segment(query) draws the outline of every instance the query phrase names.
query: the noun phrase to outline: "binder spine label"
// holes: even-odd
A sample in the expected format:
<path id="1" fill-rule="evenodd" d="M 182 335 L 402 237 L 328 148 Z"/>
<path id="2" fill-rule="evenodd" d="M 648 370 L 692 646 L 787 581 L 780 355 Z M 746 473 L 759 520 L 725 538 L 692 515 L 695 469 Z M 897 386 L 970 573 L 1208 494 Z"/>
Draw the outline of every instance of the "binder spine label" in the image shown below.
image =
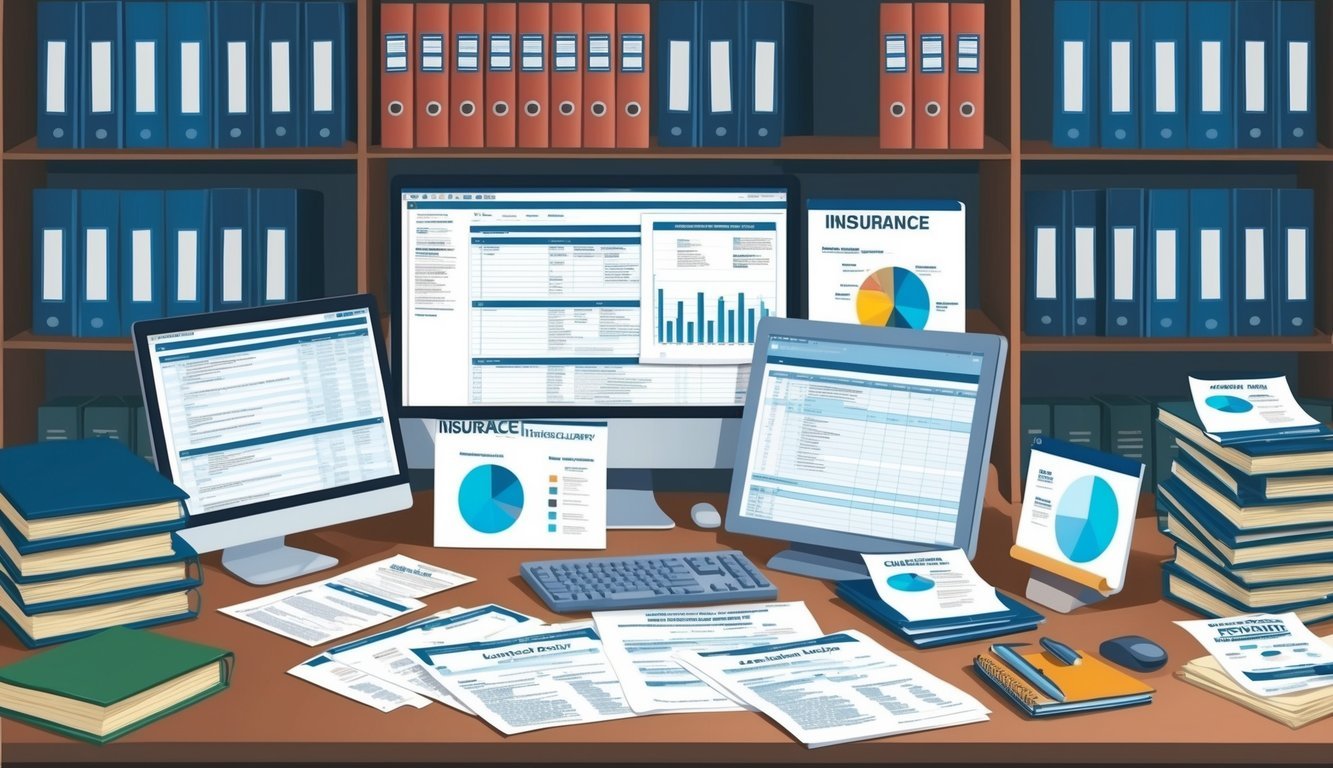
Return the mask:
<path id="1" fill-rule="evenodd" d="M 909 61 L 907 51 L 907 36 L 903 34 L 890 34 L 884 36 L 885 46 L 885 73 L 907 73 L 909 69 Z"/>
<path id="2" fill-rule="evenodd" d="M 390 34 L 385 36 L 385 72 L 394 73 L 408 71 L 407 34 Z"/>

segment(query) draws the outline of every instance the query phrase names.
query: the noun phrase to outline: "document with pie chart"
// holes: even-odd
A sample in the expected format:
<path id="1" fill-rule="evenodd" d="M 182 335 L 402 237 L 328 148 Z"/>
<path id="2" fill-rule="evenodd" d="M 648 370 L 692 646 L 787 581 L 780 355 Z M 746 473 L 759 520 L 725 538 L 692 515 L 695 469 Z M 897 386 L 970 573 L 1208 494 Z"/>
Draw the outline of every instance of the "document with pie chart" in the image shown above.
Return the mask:
<path id="1" fill-rule="evenodd" d="M 1016 558 L 1107 595 L 1119 592 L 1123 585 L 1145 465 L 1133 460 L 1043 436 L 1033 442 L 1018 531 L 1012 554 Z"/>
<path id="2" fill-rule="evenodd" d="M 999 599 L 994 588 L 976 573 L 963 550 L 955 549 L 898 555 L 862 554 L 871 579 L 881 599 L 910 622 L 967 617 L 1010 610 Z"/>
<path id="3" fill-rule="evenodd" d="M 924 200 L 809 200 L 808 205 L 808 306 L 810 319 L 924 330 L 965 332 L 966 268 L 966 220 L 964 204 L 956 201 Z"/>
<path id="4" fill-rule="evenodd" d="M 1261 375 L 1249 377 L 1237 377 L 1232 374 L 1196 374 L 1189 377 L 1192 397 L 1200 422 L 1208 436 L 1224 446 L 1257 441 L 1306 439 L 1327 436 L 1333 433 L 1306 412 L 1292 392 L 1285 375 Z"/>
<path id="5" fill-rule="evenodd" d="M 465 434 L 436 433 L 434 545 L 438 547 L 527 549 L 603 549 L 606 541 L 607 455 L 607 424 L 522 421 L 468 422 L 474 432 Z"/>

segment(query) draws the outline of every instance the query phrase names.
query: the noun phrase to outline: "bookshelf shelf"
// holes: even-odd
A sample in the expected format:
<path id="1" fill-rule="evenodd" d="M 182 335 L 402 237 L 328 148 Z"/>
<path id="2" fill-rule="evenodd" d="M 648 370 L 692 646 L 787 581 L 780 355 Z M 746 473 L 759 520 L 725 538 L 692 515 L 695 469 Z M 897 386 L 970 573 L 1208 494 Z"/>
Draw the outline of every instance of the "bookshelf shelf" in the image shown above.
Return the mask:
<path id="1" fill-rule="evenodd" d="M 1024 335 L 1021 342 L 1025 352 L 1035 353 L 1052 352 L 1130 352 L 1134 353 L 1151 352 L 1273 352 L 1278 353 L 1333 352 L 1333 337 L 1322 333 L 1305 337 L 1232 337 L 1210 338 L 1121 338 L 1099 337 L 1038 337 Z"/>
<path id="2" fill-rule="evenodd" d="M 354 160 L 358 157 L 357 144 L 348 142 L 342 148 L 225 149 L 122 149 L 108 150 L 86 149 L 42 149 L 37 147 L 35 138 L 30 138 L 4 152 L 4 159 L 24 161 L 218 161 L 254 160 L 267 161 Z"/>
<path id="3" fill-rule="evenodd" d="M 84 338 L 34 335 L 29 331 L 23 331 L 3 341 L 3 349 L 53 351 L 133 351 L 132 343 L 129 338 L 119 337 L 97 338 Z"/>
<path id="4" fill-rule="evenodd" d="M 1156 161 L 1210 163 L 1272 162 L 1291 163 L 1308 163 L 1333 162 L 1333 149 L 1323 145 L 1306 149 L 1247 149 L 1216 151 L 1210 150 L 1168 150 L 1077 148 L 1054 148 L 1049 141 L 1035 140 L 1023 140 L 1020 145 L 1020 157 L 1027 161 L 1070 161 L 1093 162 Z"/>

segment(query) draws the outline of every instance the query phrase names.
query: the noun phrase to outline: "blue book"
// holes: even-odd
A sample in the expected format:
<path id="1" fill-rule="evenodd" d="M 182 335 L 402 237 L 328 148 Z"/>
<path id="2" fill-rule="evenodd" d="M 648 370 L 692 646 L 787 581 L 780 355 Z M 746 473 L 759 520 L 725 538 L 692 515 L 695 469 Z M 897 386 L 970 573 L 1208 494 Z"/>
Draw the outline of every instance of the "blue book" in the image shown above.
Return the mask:
<path id="1" fill-rule="evenodd" d="M 354 52 L 352 6 L 344 2 L 310 2 L 303 5 L 304 17 L 303 58 L 301 67 L 305 84 L 301 90 L 306 147 L 341 147 L 355 137 L 352 87 Z"/>
<path id="2" fill-rule="evenodd" d="M 1199 149 L 1229 149 L 1235 146 L 1234 88 L 1232 83 L 1234 71 L 1233 20 L 1233 4 L 1224 0 L 1191 0 L 1188 5 L 1189 61 L 1188 67 L 1190 100 L 1188 118 L 1189 147 Z"/>
<path id="3" fill-rule="evenodd" d="M 282 189 L 259 189 L 254 192 L 258 259 L 258 268 L 254 270 L 256 304 L 263 305 L 315 298 L 322 295 L 323 223 L 323 201 L 321 193 L 310 190 Z"/>
<path id="4" fill-rule="evenodd" d="M 120 332 L 118 264 L 119 228 L 119 193 L 112 190 L 81 190 L 78 195 L 79 231 L 77 258 L 80 262 L 77 269 L 82 278 L 75 311 L 79 322 L 78 335 L 92 337 L 116 337 Z"/>
<path id="5" fill-rule="evenodd" d="M 742 4 L 740 0 L 708 0 L 700 5 L 701 36 L 703 43 L 701 73 L 702 85 L 700 102 L 702 146 L 742 146 L 739 98 L 745 70 L 740 52 Z"/>
<path id="6" fill-rule="evenodd" d="M 1223 462 L 1218 461 L 1187 443 L 1177 454 L 1176 460 L 1193 467 L 1192 471 L 1207 473 L 1212 479 L 1216 488 L 1239 506 L 1253 506 L 1290 500 L 1305 501 L 1333 500 L 1333 471 L 1327 470 L 1259 476 L 1251 476 Z"/>
<path id="7" fill-rule="evenodd" d="M 836 594 L 850 605 L 917 648 L 930 648 L 1031 630 L 1045 621 L 1045 617 L 1013 598 L 997 590 L 996 596 L 1009 610 L 960 618 L 910 622 L 880 598 L 870 579 L 856 579 L 836 582 Z"/>
<path id="8" fill-rule="evenodd" d="M 1275 49 L 1276 20 L 1273 0 L 1235 0 L 1235 64 L 1236 146 L 1242 148 L 1267 148 L 1276 146 L 1275 95 L 1278 81 L 1275 77 L 1277 60 Z"/>
<path id="9" fill-rule="evenodd" d="M 124 63 L 125 84 L 124 91 L 125 143 L 127 147 L 167 147 L 167 80 L 166 76 L 167 34 L 166 4 L 160 0 L 127 0 L 124 5 L 125 22 Z"/>
<path id="10" fill-rule="evenodd" d="M 211 189 L 210 196 L 210 222 L 211 290 L 210 311 L 241 308 L 253 306 L 255 281 L 253 271 L 257 262 L 254 243 L 253 190 L 244 188 Z"/>
<path id="11" fill-rule="evenodd" d="M 303 112 L 302 90 L 304 81 L 301 30 L 302 9 L 300 3 L 287 0 L 267 0 L 260 5 L 259 34 L 259 58 L 262 64 L 260 71 L 259 144 L 263 147 L 295 147 L 301 145 L 304 137 L 300 123 Z"/>
<path id="12" fill-rule="evenodd" d="M 1186 117 L 1188 58 L 1187 14 L 1185 0 L 1160 0 L 1140 4 L 1140 37 L 1139 60 L 1140 74 L 1141 140 L 1143 147 L 1151 149 L 1184 148 L 1188 142 Z"/>
<path id="13" fill-rule="evenodd" d="M 33 279 L 33 310 L 32 331 L 34 335 L 75 336 L 78 330 L 76 295 L 80 287 L 78 249 L 78 192 L 73 189 L 33 189 L 32 273 Z"/>
<path id="14" fill-rule="evenodd" d="M 1100 130 L 1101 146 L 1108 148 L 1135 148 L 1139 146 L 1139 81 L 1137 69 L 1139 65 L 1139 0 L 1099 0 L 1099 10 Z"/>
<path id="15" fill-rule="evenodd" d="M 165 313 L 164 193 L 159 190 L 137 190 L 121 192 L 120 248 L 121 316 L 121 336 L 132 335 L 132 324 L 138 321 L 162 318 Z"/>
<path id="16" fill-rule="evenodd" d="M 1105 303 L 1106 311 L 1105 330 L 1106 336 L 1127 337 L 1143 336 L 1145 271 L 1144 244 L 1144 189 L 1119 188 L 1106 190 Z"/>
<path id="17" fill-rule="evenodd" d="M 738 97 L 742 105 L 741 129 L 745 146 L 780 146 L 783 136 L 811 134 L 813 129 L 813 72 L 810 54 L 813 49 L 813 17 L 812 6 L 787 0 L 747 0 L 743 5 L 742 53 L 743 85 Z"/>
<path id="18" fill-rule="evenodd" d="M 1067 243 L 1069 251 L 1065 264 L 1066 279 L 1064 289 L 1068 307 L 1066 314 L 1068 321 L 1067 334 L 1071 336 L 1092 336 L 1101 334 L 1105 312 L 1102 302 L 1103 287 L 1102 252 L 1105 223 L 1105 193 L 1101 190 L 1074 190 L 1069 193 L 1070 234 Z"/>
<path id="19" fill-rule="evenodd" d="M 700 32 L 700 0 L 660 0 L 656 5 L 655 29 L 657 56 L 657 90 L 659 102 L 657 109 L 657 141 L 660 146 L 688 147 L 701 145 L 701 86 L 700 72 L 703 59 Z"/>
<path id="20" fill-rule="evenodd" d="M 196 555 L 180 562 L 182 578 L 175 578 L 129 589 L 118 589 L 73 597 L 41 600 L 25 600 L 24 593 L 33 591 L 30 586 L 14 583 L 0 567 L 0 590 L 6 594 L 17 610 L 27 617 L 31 617 L 68 610 L 103 605 L 108 606 L 112 603 L 193 589 L 202 585 L 201 569 Z"/>
<path id="21" fill-rule="evenodd" d="M 1273 79 L 1275 92 L 1273 98 L 1277 121 L 1277 146 L 1284 148 L 1311 148 L 1317 145 L 1315 111 L 1317 100 L 1315 65 L 1315 34 L 1316 26 L 1315 5 L 1313 0 L 1284 0 L 1277 4 L 1276 41 L 1278 46 L 1276 75 Z"/>
<path id="22" fill-rule="evenodd" d="M 13 556 L 0 548 L 0 570 L 5 577 L 18 584 L 46 584 L 64 579 L 114 572 L 120 572 L 133 568 L 144 568 L 179 562 L 197 556 L 193 549 L 174 533 L 166 533 L 169 540 L 166 547 L 155 546 L 152 555 L 136 559 L 127 559 L 122 556 L 107 555 L 105 548 L 91 551 L 95 557 L 84 557 L 89 551 L 74 553 L 73 566 L 69 560 L 45 562 L 37 558 L 44 557 L 59 557 L 60 551 L 56 550 L 49 554 L 44 553 L 35 557 L 19 555 Z"/>
<path id="23" fill-rule="evenodd" d="M 1069 281 L 1064 277 L 1068 265 L 1067 253 L 1068 248 L 1066 207 L 1069 193 L 1058 190 L 1032 190 L 1024 193 L 1024 238 L 1026 253 L 1026 272 L 1025 333 L 1036 336 L 1061 336 L 1067 332 L 1066 313 L 1067 305 L 1062 292 Z"/>
<path id="24" fill-rule="evenodd" d="M 1052 144 L 1057 147 L 1092 147 L 1098 142 L 1096 112 L 1099 84 L 1097 15 L 1098 7 L 1095 0 L 1055 0 L 1053 11 L 1054 40 L 1053 44 L 1054 80 Z"/>
<path id="25" fill-rule="evenodd" d="M 213 57 L 210 3 L 177 0 L 167 3 L 167 41 L 168 59 L 166 91 L 168 146 L 183 148 L 212 147 L 212 117 L 213 113 L 212 80 Z"/>
<path id="26" fill-rule="evenodd" d="M 1224 189 L 1196 189 L 1190 191 L 1190 264 L 1189 268 L 1190 298 L 1188 313 L 1190 324 L 1190 335 L 1204 337 L 1224 337 L 1232 334 L 1233 232 L 1230 224 L 1231 192 Z"/>
<path id="27" fill-rule="evenodd" d="M 62 634 L 52 634 L 35 629 L 33 623 L 24 617 L 11 615 L 11 611 L 8 607 L 0 611 L 0 622 L 4 623 L 28 649 L 39 648 L 84 638 L 105 630 L 111 625 L 131 629 L 139 629 L 197 617 L 201 603 L 198 589 L 189 589 L 184 591 L 181 603 L 183 610 L 165 615 L 136 621 L 96 623 L 94 628 Z"/>
<path id="28" fill-rule="evenodd" d="M 82 111 L 81 122 L 83 130 L 82 146 L 88 148 L 123 148 L 123 117 L 122 104 L 123 76 L 121 50 L 123 35 L 122 0 L 85 0 L 82 4 L 82 49 L 80 65 Z"/>
<path id="29" fill-rule="evenodd" d="M 212 9 L 214 116 L 214 147 L 257 147 L 256 120 L 258 58 L 256 54 L 257 30 L 257 4 L 250 0 L 213 0 Z"/>
<path id="30" fill-rule="evenodd" d="M 1333 618 L 1333 601 L 1323 598 L 1292 603 L 1280 603 L 1268 601 L 1256 606 L 1250 601 L 1238 600 L 1223 590 L 1211 585 L 1180 568 L 1170 561 L 1162 564 L 1163 570 L 1163 596 L 1168 599 L 1202 615 L 1215 618 L 1255 612 L 1270 613 L 1295 613 L 1303 624 L 1315 624 Z"/>
<path id="31" fill-rule="evenodd" d="M 1276 251 L 1274 257 L 1279 267 L 1273 291 L 1276 308 L 1277 331 L 1279 335 L 1303 336 L 1314 333 L 1313 264 L 1312 253 L 1314 242 L 1314 192 L 1309 189 L 1281 189 L 1277 191 L 1276 231 L 1274 236 Z"/>
<path id="32" fill-rule="evenodd" d="M 199 314 L 208 311 L 210 299 L 210 279 L 212 264 L 210 257 L 211 231 L 209 226 L 210 194 L 208 190 L 167 190 L 165 196 L 164 215 L 166 276 L 165 311 L 168 316 Z"/>
<path id="33" fill-rule="evenodd" d="M 39 148 L 73 148 L 78 146 L 82 138 L 80 120 L 82 105 L 80 90 L 81 76 L 80 58 L 82 53 L 80 3 L 47 1 L 36 5 L 37 62 L 37 144 Z"/>
<path id="34" fill-rule="evenodd" d="M 1181 189 L 1154 189 L 1147 192 L 1148 230 L 1145 245 L 1146 278 L 1145 295 L 1146 314 L 1145 331 L 1149 337 L 1176 337 L 1188 335 L 1189 274 L 1190 252 L 1189 191 Z"/>
<path id="35" fill-rule="evenodd" d="M 1235 315 L 1233 322 L 1235 334 L 1241 336 L 1273 336 L 1275 331 L 1274 318 L 1275 308 L 1273 278 L 1276 273 L 1273 230 L 1273 195 L 1271 189 L 1235 189 L 1233 193 L 1233 229 L 1235 265 L 1234 298 Z"/>

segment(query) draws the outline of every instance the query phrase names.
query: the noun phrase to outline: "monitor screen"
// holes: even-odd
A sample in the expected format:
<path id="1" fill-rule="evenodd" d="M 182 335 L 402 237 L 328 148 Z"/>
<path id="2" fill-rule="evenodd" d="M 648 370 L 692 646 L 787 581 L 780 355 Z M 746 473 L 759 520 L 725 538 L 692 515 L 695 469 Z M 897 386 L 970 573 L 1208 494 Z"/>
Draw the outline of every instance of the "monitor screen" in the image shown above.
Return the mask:
<path id="1" fill-rule="evenodd" d="M 400 193 L 398 372 L 405 412 L 464 408 L 623 409 L 638 407 L 739 407 L 744 401 L 756 327 L 762 317 L 787 314 L 789 187 L 778 184 L 751 187 L 557 188 L 403 184 Z"/>

